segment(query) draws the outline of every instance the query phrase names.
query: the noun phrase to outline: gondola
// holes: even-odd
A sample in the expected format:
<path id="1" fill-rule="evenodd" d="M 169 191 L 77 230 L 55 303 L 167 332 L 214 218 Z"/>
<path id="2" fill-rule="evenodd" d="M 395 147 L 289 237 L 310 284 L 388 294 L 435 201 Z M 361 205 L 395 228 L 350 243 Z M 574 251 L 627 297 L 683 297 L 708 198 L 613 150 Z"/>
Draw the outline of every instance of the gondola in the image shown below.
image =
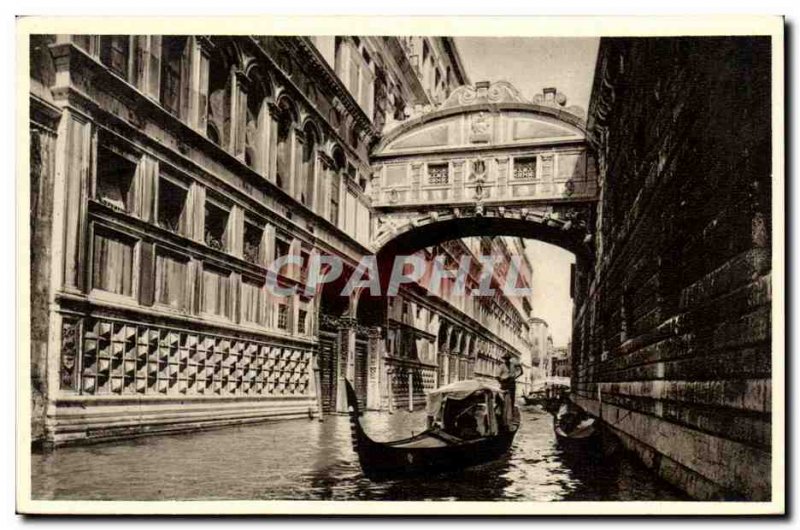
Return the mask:
<path id="1" fill-rule="evenodd" d="M 571 403 L 562 403 L 554 417 L 554 429 L 557 441 L 561 445 L 586 446 L 594 444 L 598 441 L 600 432 L 595 418 L 589 416 Z"/>
<path id="2" fill-rule="evenodd" d="M 428 396 L 428 410 L 430 427 L 421 433 L 405 439 L 388 442 L 376 442 L 367 435 L 361 425 L 359 405 L 354 391 L 349 381 L 345 381 L 354 450 L 357 454 L 364 474 L 370 477 L 378 477 L 446 472 L 458 470 L 497 459 L 508 451 L 519 428 L 520 418 L 518 409 L 514 407 L 510 423 L 498 419 L 498 415 L 485 418 L 489 434 L 480 437 L 476 422 L 476 430 L 467 433 L 463 424 L 459 424 L 459 418 L 465 418 L 463 409 L 460 415 L 457 406 L 460 400 L 470 413 L 484 409 L 480 400 L 484 399 L 494 414 L 496 406 L 505 406 L 504 392 L 494 385 L 475 381 L 461 381 L 438 389 Z"/>

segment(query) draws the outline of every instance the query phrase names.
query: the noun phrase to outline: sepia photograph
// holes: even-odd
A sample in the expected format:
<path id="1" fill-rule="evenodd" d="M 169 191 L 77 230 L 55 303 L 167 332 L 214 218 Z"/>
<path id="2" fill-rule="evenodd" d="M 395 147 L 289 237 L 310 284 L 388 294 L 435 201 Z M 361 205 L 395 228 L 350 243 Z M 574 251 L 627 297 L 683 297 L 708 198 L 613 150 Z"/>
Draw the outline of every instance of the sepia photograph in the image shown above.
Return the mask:
<path id="1" fill-rule="evenodd" d="M 20 17 L 18 30 L 18 146 L 19 290 L 17 508 L 21 513 L 550 514 L 779 514 L 785 511 L 783 20 L 779 17 L 701 17 L 639 20 L 427 18 L 291 18 L 134 20 Z"/>

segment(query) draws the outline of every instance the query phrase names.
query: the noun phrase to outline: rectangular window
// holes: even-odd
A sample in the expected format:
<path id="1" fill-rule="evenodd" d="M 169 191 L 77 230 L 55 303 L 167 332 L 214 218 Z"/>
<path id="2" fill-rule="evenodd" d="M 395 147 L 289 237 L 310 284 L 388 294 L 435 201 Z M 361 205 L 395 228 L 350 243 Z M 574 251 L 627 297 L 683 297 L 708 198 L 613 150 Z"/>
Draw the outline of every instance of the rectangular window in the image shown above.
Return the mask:
<path id="1" fill-rule="evenodd" d="M 537 166 L 537 157 L 528 157 L 526 158 L 520 158 L 514 159 L 514 179 L 519 180 L 533 180 L 537 178 L 537 174 L 536 170 Z"/>
<path id="2" fill-rule="evenodd" d="M 134 258 L 135 240 L 117 233 L 105 230 L 99 230 L 94 234 L 92 268 L 92 288 L 126 296 L 133 296 L 134 272 Z"/>
<path id="3" fill-rule="evenodd" d="M 306 334 L 307 324 L 307 311 L 301 308 L 298 312 L 298 321 L 297 330 L 299 334 Z"/>
<path id="4" fill-rule="evenodd" d="M 159 90 L 161 47 L 161 35 L 138 35 L 130 37 L 129 43 L 131 47 L 130 56 L 131 65 L 129 81 L 141 91 L 158 100 Z"/>
<path id="5" fill-rule="evenodd" d="M 230 216 L 230 210 L 212 200 L 207 199 L 205 207 L 205 227 L 204 238 L 206 245 L 217 250 L 228 251 L 228 223 Z"/>
<path id="6" fill-rule="evenodd" d="M 264 324 L 264 319 L 263 296 L 262 284 L 255 280 L 242 279 L 242 299 L 241 303 L 242 319 L 245 322 L 257 324 Z"/>
<path id="7" fill-rule="evenodd" d="M 449 180 L 448 163 L 442 164 L 428 164 L 428 183 L 432 185 L 443 185 L 448 184 Z"/>
<path id="8" fill-rule="evenodd" d="M 118 75 L 128 80 L 129 55 L 130 45 L 130 36 L 126 35 L 106 35 L 101 37 L 100 52 L 100 58 L 102 62 Z"/>
<path id="9" fill-rule="evenodd" d="M 77 46 L 90 53 L 93 51 L 91 49 L 92 35 L 81 34 L 79 35 L 72 35 L 72 42 Z"/>
<path id="10" fill-rule="evenodd" d="M 188 102 L 182 102 L 184 88 L 188 88 L 190 66 L 190 55 L 186 53 L 188 46 L 188 37 L 164 36 L 162 50 L 162 62 L 160 99 L 163 106 L 172 113 L 185 120 L 185 114 L 181 111 Z"/>
<path id="11" fill-rule="evenodd" d="M 132 156 L 125 155 L 119 150 L 113 147 L 103 145 L 98 148 L 98 154 L 96 184 L 96 198 L 103 203 L 116 209 L 130 213 L 133 213 L 133 199 L 134 183 L 137 165 Z"/>
<path id="12" fill-rule="evenodd" d="M 277 327 L 282 330 L 288 330 L 288 305 L 284 304 L 278 304 L 278 318 Z"/>
<path id="13" fill-rule="evenodd" d="M 203 292 L 202 305 L 201 309 L 203 313 L 228 318 L 230 317 L 231 288 L 230 283 L 230 275 L 228 272 L 207 267 L 203 269 Z"/>
<path id="14" fill-rule="evenodd" d="M 145 90 L 148 55 L 148 50 L 149 40 L 147 35 L 131 36 L 132 53 L 131 51 L 132 69 L 131 67 L 132 75 L 129 81 L 143 91 Z"/>
<path id="15" fill-rule="evenodd" d="M 254 221 L 246 218 L 244 226 L 244 234 L 243 249 L 244 259 L 249 262 L 254 264 L 263 265 L 261 254 L 262 243 L 264 230 L 262 226 Z"/>
<path id="16" fill-rule="evenodd" d="M 308 271 L 310 263 L 310 255 L 308 251 L 302 250 L 300 255 L 301 257 L 300 278 L 301 283 L 305 284 L 308 276 Z"/>
<path id="17" fill-rule="evenodd" d="M 288 240 L 281 236 L 277 236 L 275 242 L 275 257 L 276 259 L 280 257 L 290 255 L 290 244 Z"/>
<path id="18" fill-rule="evenodd" d="M 188 270 L 189 261 L 188 257 L 166 252 L 159 249 L 156 254 L 156 277 L 155 298 L 158 303 L 182 311 L 187 311 L 190 307 L 190 294 Z"/>
<path id="19" fill-rule="evenodd" d="M 158 186 L 157 221 L 159 226 L 174 233 L 182 235 L 187 235 L 188 231 L 188 219 L 187 206 L 188 188 L 183 184 L 166 177 L 160 175 Z"/>
<path id="20" fill-rule="evenodd" d="M 275 238 L 275 252 L 274 259 L 276 260 L 284 256 L 289 256 L 291 253 L 291 245 L 287 235 L 277 235 Z M 293 267 L 290 265 L 284 265 L 278 270 L 278 274 L 285 276 L 290 276 L 293 272 Z"/>

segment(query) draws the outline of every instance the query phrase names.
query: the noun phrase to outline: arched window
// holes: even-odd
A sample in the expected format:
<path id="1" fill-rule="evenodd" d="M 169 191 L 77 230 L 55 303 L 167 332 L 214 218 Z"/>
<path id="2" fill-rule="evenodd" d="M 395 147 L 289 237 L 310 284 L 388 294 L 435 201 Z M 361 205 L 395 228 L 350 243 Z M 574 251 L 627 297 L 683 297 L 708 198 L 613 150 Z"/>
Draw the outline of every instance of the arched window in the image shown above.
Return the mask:
<path id="1" fill-rule="evenodd" d="M 278 116 L 276 164 L 276 182 L 279 187 L 288 191 L 291 182 L 292 172 L 292 150 L 293 136 L 292 132 L 294 124 L 296 120 L 294 110 L 285 98 L 279 103 L 278 112 Z"/>
<path id="2" fill-rule="evenodd" d="M 329 201 L 328 218 L 333 224 L 338 226 L 340 203 L 341 174 L 346 165 L 346 158 L 341 148 L 337 147 L 333 153 L 333 167 L 330 173 L 329 188 Z"/>
<path id="3" fill-rule="evenodd" d="M 102 35 L 100 41 L 100 58 L 103 63 L 120 76 L 126 79 L 130 78 L 129 77 L 130 42 L 131 38 L 129 35 Z"/>
<path id="4" fill-rule="evenodd" d="M 251 85 L 247 99 L 247 107 L 245 149 L 245 162 L 249 167 L 262 174 L 266 174 L 268 162 L 268 147 L 266 143 L 269 128 L 268 109 L 266 97 L 269 93 L 269 85 L 258 75 L 253 75 L 251 79 Z"/>
<path id="5" fill-rule="evenodd" d="M 210 139 L 225 149 L 230 149 L 232 92 L 233 69 L 235 62 L 233 52 L 225 47 L 215 49 L 211 57 L 209 67 L 209 97 L 207 113 L 207 134 Z M 214 128 L 216 134 L 212 136 Z"/>
<path id="6" fill-rule="evenodd" d="M 316 147 L 318 143 L 318 136 L 314 127 L 309 121 L 304 128 L 304 135 L 305 141 L 303 147 L 302 159 L 301 190 L 301 202 L 307 206 L 312 208 L 314 201 L 314 189 L 316 166 Z"/>
<path id="7" fill-rule="evenodd" d="M 354 149 L 358 149 L 359 145 L 359 134 L 358 127 L 354 125 L 350 130 L 348 139 L 350 144 Z"/>

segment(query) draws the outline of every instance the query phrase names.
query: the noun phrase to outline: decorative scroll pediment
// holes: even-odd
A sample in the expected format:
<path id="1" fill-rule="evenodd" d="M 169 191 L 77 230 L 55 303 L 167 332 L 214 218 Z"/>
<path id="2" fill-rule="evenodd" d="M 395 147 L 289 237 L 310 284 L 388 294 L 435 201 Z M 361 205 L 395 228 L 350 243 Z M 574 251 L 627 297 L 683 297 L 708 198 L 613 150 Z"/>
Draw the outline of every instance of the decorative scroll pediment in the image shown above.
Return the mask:
<path id="1" fill-rule="evenodd" d="M 520 92 L 512 85 L 505 81 L 500 81 L 493 83 L 478 83 L 474 85 L 467 85 L 456 88 L 447 99 L 439 108 L 444 109 L 483 103 L 522 103 L 526 102 Z"/>

